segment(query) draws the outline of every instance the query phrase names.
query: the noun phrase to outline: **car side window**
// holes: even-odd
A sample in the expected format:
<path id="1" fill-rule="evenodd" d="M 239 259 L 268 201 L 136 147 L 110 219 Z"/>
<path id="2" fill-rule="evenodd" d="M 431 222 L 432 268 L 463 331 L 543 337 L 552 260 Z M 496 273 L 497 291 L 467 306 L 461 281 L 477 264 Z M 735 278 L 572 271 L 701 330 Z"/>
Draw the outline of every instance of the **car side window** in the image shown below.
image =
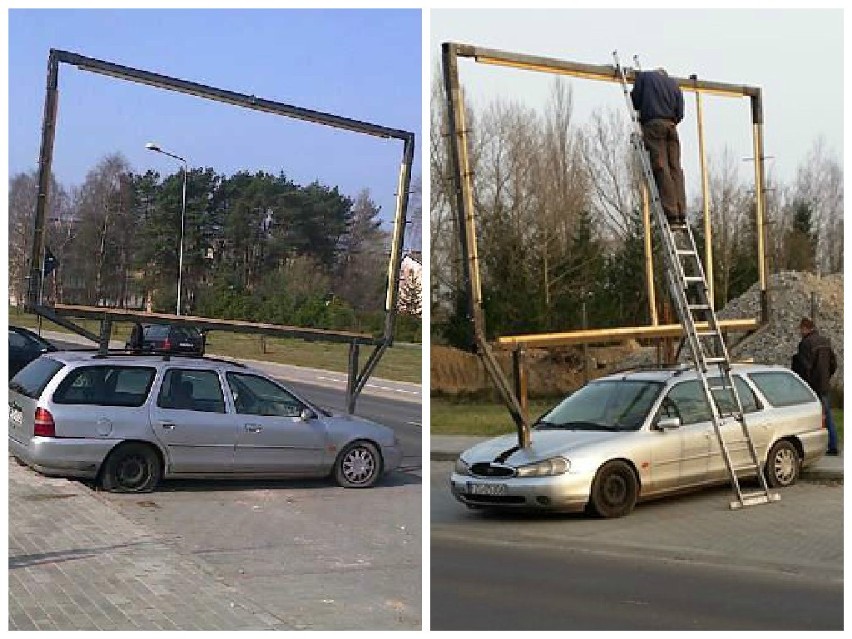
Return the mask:
<path id="1" fill-rule="evenodd" d="M 783 371 L 750 372 L 749 376 L 761 392 L 773 406 L 787 406 L 817 401 L 810 389 L 791 373 Z"/>
<path id="2" fill-rule="evenodd" d="M 729 388 L 722 389 L 722 379 L 718 377 L 709 379 L 710 384 L 720 412 L 725 413 L 730 413 L 734 411 L 735 402 L 732 394 Z M 752 389 L 738 374 L 734 379 L 737 391 L 744 413 L 748 414 L 759 410 L 760 406 L 756 397 Z"/>
<path id="3" fill-rule="evenodd" d="M 215 413 L 225 413 L 225 403 L 218 372 L 209 370 L 169 368 L 165 373 L 156 405 L 162 408 Z"/>
<path id="4" fill-rule="evenodd" d="M 686 381 L 676 385 L 671 389 L 661 405 L 661 415 L 668 417 L 680 417 L 682 426 L 711 420 L 712 416 L 706 397 L 698 381 Z"/>
<path id="5" fill-rule="evenodd" d="M 73 370 L 59 385 L 53 396 L 53 402 L 60 404 L 75 404 L 109 406 L 139 407 L 145 403 L 155 375 L 155 369 L 147 367 L 117 366 L 84 366 Z"/>
<path id="6" fill-rule="evenodd" d="M 286 390 L 264 378 L 248 374 L 230 372 L 225 375 L 234 400 L 237 413 L 264 416 L 299 417 L 305 405 Z"/>

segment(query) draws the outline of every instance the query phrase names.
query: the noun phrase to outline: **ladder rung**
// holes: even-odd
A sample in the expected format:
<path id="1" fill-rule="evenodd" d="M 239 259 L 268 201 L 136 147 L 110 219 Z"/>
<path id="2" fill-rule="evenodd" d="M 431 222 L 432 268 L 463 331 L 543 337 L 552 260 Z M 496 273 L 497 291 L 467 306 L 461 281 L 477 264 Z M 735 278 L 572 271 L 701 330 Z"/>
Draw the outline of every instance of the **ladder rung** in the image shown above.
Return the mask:
<path id="1" fill-rule="evenodd" d="M 758 467 L 752 464 L 749 464 L 749 465 L 733 467 L 734 472 L 752 471 L 751 472 L 758 470 Z"/>
<path id="2" fill-rule="evenodd" d="M 679 255 L 686 255 L 693 256 L 697 255 L 697 252 L 693 250 L 677 249 L 676 252 Z"/>
<path id="3" fill-rule="evenodd" d="M 699 282 L 704 283 L 705 281 L 703 277 L 699 276 L 684 276 L 684 281 L 688 283 L 693 282 Z"/>
<path id="4" fill-rule="evenodd" d="M 710 310 L 710 307 L 711 308 L 709 304 L 691 304 L 687 306 L 691 310 Z"/>
<path id="5" fill-rule="evenodd" d="M 716 337 L 721 339 L 721 334 L 717 331 L 696 331 L 696 335 L 700 337 Z"/>
<path id="6" fill-rule="evenodd" d="M 727 358 L 723 357 L 708 357 L 704 360 L 706 364 L 710 364 L 727 363 Z"/>
<path id="7" fill-rule="evenodd" d="M 736 509 L 748 506 L 769 503 L 775 501 L 780 501 L 780 496 L 776 493 L 754 493 L 747 495 L 742 495 L 741 501 L 733 501 L 730 505 L 731 509 Z"/>

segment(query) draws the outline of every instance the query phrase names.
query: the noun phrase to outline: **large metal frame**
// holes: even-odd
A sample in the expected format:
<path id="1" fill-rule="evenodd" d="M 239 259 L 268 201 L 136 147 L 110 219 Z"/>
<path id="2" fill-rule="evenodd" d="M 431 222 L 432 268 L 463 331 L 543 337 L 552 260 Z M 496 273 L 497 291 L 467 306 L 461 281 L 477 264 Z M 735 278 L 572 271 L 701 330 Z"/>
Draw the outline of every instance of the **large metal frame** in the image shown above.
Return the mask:
<path id="1" fill-rule="evenodd" d="M 458 57 L 470 58 L 479 63 L 569 76 L 586 79 L 619 83 L 621 79 L 615 65 L 592 65 L 498 50 L 460 43 L 446 42 L 441 45 L 449 130 L 448 142 L 455 189 L 454 198 L 462 256 L 462 272 L 475 348 L 515 422 L 520 448 L 530 444 L 529 424 L 523 408 L 526 402 L 514 390 L 523 390 L 524 384 L 519 382 L 514 389 L 498 364 L 486 337 L 476 239 L 476 219 L 473 200 L 473 177 L 468 158 L 468 133 L 465 123 L 465 108 L 459 76 Z M 701 80 L 693 76 L 689 78 L 673 77 L 683 91 L 694 92 L 698 100 L 698 121 L 702 159 L 701 166 L 703 185 L 707 182 L 704 158 L 702 111 L 699 97 L 703 94 L 750 99 L 754 146 L 758 271 L 761 294 L 761 322 L 767 322 L 769 308 L 764 233 L 765 202 L 763 196 L 765 177 L 763 146 L 762 91 L 757 87 Z M 681 334 L 681 325 L 658 325 L 656 310 L 651 308 L 652 327 L 627 327 L 545 335 L 504 336 L 498 339 L 497 345 L 517 348 L 609 340 L 626 335 L 637 335 L 659 337 Z M 646 275 L 650 300 L 655 299 L 651 250 L 648 205 L 644 203 Z M 758 327 L 757 320 L 745 320 L 745 324 L 724 326 L 727 330 L 749 330 Z M 520 379 L 523 357 L 515 356 L 515 376 Z M 707 191 L 704 185 L 705 217 L 708 216 Z M 631 83 L 636 75 L 631 71 L 626 74 Z"/>
<path id="2" fill-rule="evenodd" d="M 391 252 L 388 264 L 384 330 L 380 338 L 361 334 L 256 324 L 244 322 L 237 328 L 242 332 L 287 335 L 313 340 L 347 342 L 350 346 L 347 392 L 347 410 L 353 413 L 357 399 L 387 348 L 392 345 L 398 305 L 403 246 L 406 225 L 415 142 L 414 133 L 217 88 L 88 57 L 75 53 L 51 48 L 48 56 L 47 81 L 38 172 L 38 194 L 35 214 L 26 308 L 99 343 L 102 349 L 108 341 L 112 322 L 121 320 L 197 324 L 220 330 L 234 330 L 234 323 L 179 316 L 136 313 L 131 314 L 113 309 L 86 307 L 49 308 L 42 306 L 40 294 L 44 279 L 43 266 L 45 251 L 45 221 L 54 148 L 60 63 L 69 64 L 82 70 L 241 107 L 378 137 L 402 140 L 404 144 L 398 179 Z M 102 321 L 101 335 L 97 336 L 61 316 L 96 317 Z M 363 344 L 375 346 L 362 370 L 358 368 L 359 347 Z"/>

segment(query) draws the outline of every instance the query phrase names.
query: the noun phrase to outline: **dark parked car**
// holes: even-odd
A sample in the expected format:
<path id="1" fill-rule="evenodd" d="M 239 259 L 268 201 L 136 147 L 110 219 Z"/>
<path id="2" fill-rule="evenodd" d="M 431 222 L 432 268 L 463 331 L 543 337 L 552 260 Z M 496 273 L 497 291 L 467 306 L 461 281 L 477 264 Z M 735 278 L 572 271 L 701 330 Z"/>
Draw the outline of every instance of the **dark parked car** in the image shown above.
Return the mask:
<path id="1" fill-rule="evenodd" d="M 126 344 L 126 348 L 134 352 L 143 353 L 157 352 L 190 354 L 195 355 L 204 355 L 206 339 L 203 333 L 195 327 L 155 324 L 143 324 L 142 329 L 142 340 L 141 347 L 136 347 L 130 339 Z"/>
<path id="2" fill-rule="evenodd" d="M 55 347 L 35 333 L 26 329 L 14 326 L 9 326 L 9 379 L 31 361 L 37 358 L 44 353 L 56 351 Z"/>

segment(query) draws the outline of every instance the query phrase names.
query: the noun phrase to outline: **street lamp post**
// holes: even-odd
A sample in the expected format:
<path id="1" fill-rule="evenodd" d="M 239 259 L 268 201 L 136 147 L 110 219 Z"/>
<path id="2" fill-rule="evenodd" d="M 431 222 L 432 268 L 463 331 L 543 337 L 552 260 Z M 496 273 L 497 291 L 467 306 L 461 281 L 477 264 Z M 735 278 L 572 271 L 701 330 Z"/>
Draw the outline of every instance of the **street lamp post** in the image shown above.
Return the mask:
<path id="1" fill-rule="evenodd" d="M 149 142 L 144 146 L 149 150 L 161 153 L 178 160 L 183 163 L 183 177 L 182 200 L 180 237 L 179 258 L 177 288 L 176 315 L 181 315 L 182 271 L 184 243 L 185 215 L 186 209 L 187 173 L 187 162 L 184 158 L 164 150 L 154 143 Z"/>

